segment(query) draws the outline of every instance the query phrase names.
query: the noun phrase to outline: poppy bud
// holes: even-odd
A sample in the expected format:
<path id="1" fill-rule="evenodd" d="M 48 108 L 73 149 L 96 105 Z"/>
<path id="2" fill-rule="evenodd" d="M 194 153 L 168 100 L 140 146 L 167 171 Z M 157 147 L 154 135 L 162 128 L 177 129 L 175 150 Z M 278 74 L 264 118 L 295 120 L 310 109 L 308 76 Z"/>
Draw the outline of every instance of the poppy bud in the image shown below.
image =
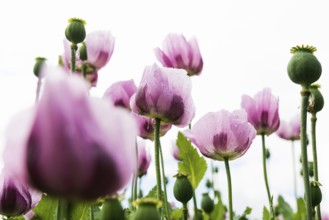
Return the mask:
<path id="1" fill-rule="evenodd" d="M 213 211 L 214 207 L 214 201 L 210 198 L 208 193 L 204 193 L 202 196 L 201 204 L 201 208 L 207 213 L 209 214 Z"/>
<path id="2" fill-rule="evenodd" d="M 307 111 L 311 113 L 316 113 L 322 110 L 322 109 L 324 105 L 324 99 L 320 91 L 319 90 L 319 85 L 311 85 L 310 90 L 311 93 L 309 99 L 308 104 Z"/>
<path id="3" fill-rule="evenodd" d="M 320 183 L 315 181 L 311 181 L 310 185 L 311 187 L 310 186 L 311 192 L 311 200 L 312 206 L 313 208 L 320 204 L 322 200 L 322 195 L 321 190 L 319 186 L 321 186 L 321 184 Z"/>

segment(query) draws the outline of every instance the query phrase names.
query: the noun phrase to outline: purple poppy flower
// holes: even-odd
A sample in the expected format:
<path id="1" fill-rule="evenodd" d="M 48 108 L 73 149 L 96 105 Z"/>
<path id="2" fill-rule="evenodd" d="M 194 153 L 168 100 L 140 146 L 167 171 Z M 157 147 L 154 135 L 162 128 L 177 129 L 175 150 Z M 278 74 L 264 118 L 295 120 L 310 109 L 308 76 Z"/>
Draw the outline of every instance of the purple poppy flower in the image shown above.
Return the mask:
<path id="1" fill-rule="evenodd" d="M 147 173 L 147 171 L 151 162 L 151 155 L 149 150 L 147 149 L 146 144 L 144 140 L 139 140 L 137 144 L 138 150 L 138 175 L 141 176 L 142 176 Z"/>
<path id="2" fill-rule="evenodd" d="M 137 123 L 138 129 L 139 127 L 139 132 L 138 136 L 139 136 L 144 139 L 148 139 L 152 141 L 154 140 L 154 127 L 155 121 L 154 119 L 145 117 L 137 114 L 133 112 L 132 113 Z M 160 124 L 160 137 L 163 136 L 171 129 L 172 125 L 170 124 Z"/>
<path id="3" fill-rule="evenodd" d="M 277 135 L 283 139 L 288 140 L 299 140 L 300 138 L 300 115 L 297 115 L 288 123 L 284 121 L 281 121 L 278 129 L 276 132 Z"/>
<path id="4" fill-rule="evenodd" d="M 180 151 L 176 143 L 176 141 L 173 141 L 172 144 L 172 154 L 174 158 L 178 161 L 181 161 L 181 158 L 179 156 Z"/>
<path id="5" fill-rule="evenodd" d="M 247 95 L 242 96 L 241 107 L 247 111 L 248 117 L 248 121 L 254 126 L 257 131 L 257 134 L 264 134 L 269 135 L 276 131 L 279 128 L 280 122 L 278 110 L 279 102 L 278 98 L 273 96 L 269 88 L 266 88 L 256 94 L 254 98 Z"/>
<path id="6" fill-rule="evenodd" d="M 115 43 L 115 39 L 114 38 L 109 31 L 95 31 L 88 34 L 87 35 L 85 41 L 86 46 L 87 50 L 87 63 L 91 64 L 93 66 L 97 69 L 101 69 L 102 68 L 107 64 L 111 57 L 113 53 Z"/>
<path id="7" fill-rule="evenodd" d="M 184 70 L 171 68 L 159 67 L 155 64 L 152 66 L 146 66 L 142 79 L 136 94 L 132 96 L 130 104 L 133 111 L 138 114 L 144 115 L 151 118 L 158 118 L 163 123 L 173 124 L 178 126 L 183 127 L 189 124 L 193 118 L 195 113 L 195 107 L 191 95 L 191 87 L 192 89 L 191 81 Z"/>
<path id="8" fill-rule="evenodd" d="M 162 65 L 166 67 L 177 68 L 181 68 L 186 70 L 189 76 L 200 75 L 203 67 L 203 61 L 196 38 L 191 38 L 188 42 L 183 35 L 175 34 L 169 34 L 166 38 L 163 44 L 163 50 L 157 47 L 154 51 L 157 58 Z"/>
<path id="9" fill-rule="evenodd" d="M 35 187 L 44 192 L 55 195 L 70 198 L 92 199 L 115 192 L 125 185 L 136 168 L 135 142 L 137 131 L 136 124 L 133 118 L 124 110 L 112 107 L 109 103 L 104 100 L 88 97 L 88 85 L 80 78 L 73 75 L 65 74 L 59 70 L 52 73 L 48 69 L 43 95 L 32 113 L 32 119 L 28 119 L 26 123 L 14 124 L 12 128 L 28 127 L 23 129 L 19 137 L 24 140 L 8 141 L 8 144 L 25 149 L 25 167 L 28 181 Z M 7 151 L 6 157 L 13 158 L 13 154 L 10 156 Z M 23 146 L 17 145 L 23 142 Z M 16 132 L 17 129 L 9 132 Z M 14 135 L 8 136 L 14 138 Z"/>
<path id="10" fill-rule="evenodd" d="M 252 125 L 247 120 L 247 113 L 243 110 L 238 110 L 231 112 L 224 110 L 220 110 L 222 111 L 208 113 L 197 121 L 190 132 L 186 130 L 184 133 L 199 149 L 204 156 L 217 160 L 224 160 L 224 158 L 228 158 L 229 160 L 233 160 L 242 156 L 249 148 L 256 135 L 256 131 Z"/>
<path id="11" fill-rule="evenodd" d="M 3 170 L 0 179 L 0 188 L 1 186 L 0 195 L 0 214 L 7 216 L 16 216 L 24 214 L 31 210 L 32 206 L 32 198 L 27 185 L 22 184 L 18 179 L 11 175 L 5 170 Z"/>
<path id="12" fill-rule="evenodd" d="M 128 80 L 126 81 L 120 81 L 113 84 L 105 91 L 103 98 L 107 99 L 108 100 L 115 106 L 120 106 L 129 110 L 131 110 L 130 107 L 130 99 L 133 94 L 137 91 L 137 88 L 133 80 Z"/>

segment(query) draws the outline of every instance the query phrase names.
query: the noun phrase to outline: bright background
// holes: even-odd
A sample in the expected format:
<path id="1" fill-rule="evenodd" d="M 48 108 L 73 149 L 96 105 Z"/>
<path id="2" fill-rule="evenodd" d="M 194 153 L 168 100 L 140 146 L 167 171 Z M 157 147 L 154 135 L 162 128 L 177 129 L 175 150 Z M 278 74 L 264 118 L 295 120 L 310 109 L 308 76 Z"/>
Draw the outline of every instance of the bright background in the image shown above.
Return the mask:
<path id="1" fill-rule="evenodd" d="M 289 80 L 286 69 L 290 56 L 290 48 L 296 45 L 309 44 L 318 48 L 317 56 L 323 67 L 323 73 L 319 82 L 322 86 L 321 91 L 325 99 L 329 96 L 328 83 L 329 32 L 327 31 L 329 18 L 326 1 L 230 1 L 212 1 L 174 0 L 158 1 L 154 0 L 124 1 L 82 1 L 13 0 L 0 2 L 0 25 L 1 29 L 0 42 L 0 137 L 1 151 L 4 147 L 5 129 L 11 117 L 21 110 L 33 105 L 35 93 L 36 80 L 32 72 L 35 57 L 42 56 L 48 58 L 48 64 L 57 64 L 58 56 L 64 52 L 62 42 L 67 21 L 70 17 L 80 17 L 87 21 L 87 32 L 98 30 L 110 30 L 116 39 L 114 54 L 108 65 L 99 72 L 98 88 L 92 89 L 91 95 L 101 97 L 108 86 L 119 80 L 133 79 L 138 84 L 145 66 L 157 62 L 152 50 L 162 45 L 162 41 L 169 32 L 184 34 L 188 38 L 195 36 L 198 40 L 204 63 L 204 68 L 201 76 L 192 78 L 193 84 L 193 95 L 197 108 L 194 122 L 209 111 L 217 111 L 221 109 L 234 110 L 240 108 L 241 96 L 247 94 L 252 96 L 265 87 L 270 87 L 272 91 L 280 100 L 280 115 L 282 120 L 288 120 L 299 112 L 300 87 Z M 233 186 L 234 209 L 240 215 L 247 205 L 253 208 L 252 219 L 260 219 L 263 206 L 268 204 L 262 173 L 261 148 L 260 137 L 257 137 L 248 152 L 241 158 L 231 162 L 231 171 Z M 291 149 L 291 143 L 281 140 L 274 134 L 266 138 L 271 155 L 268 165 L 270 187 L 275 200 L 280 193 L 294 207 Z M 329 177 L 326 171 L 328 164 L 327 158 L 328 152 L 327 126 L 329 111 L 326 106 L 318 115 L 318 148 L 319 174 L 323 195 L 322 210 L 329 212 Z M 173 129 L 162 140 L 164 152 L 166 156 L 166 170 L 169 178 L 177 172 L 177 165 L 171 154 L 171 142 L 175 139 L 178 129 Z M 224 201 L 227 205 L 227 190 L 225 170 L 223 162 L 215 162 L 220 170 L 216 180 L 216 185 L 222 193 Z M 155 183 L 153 164 L 151 164 L 148 177 L 144 179 L 143 190 L 148 191 Z M 298 178 L 298 194 L 303 197 L 302 178 Z M 200 194 L 205 191 L 203 182 L 196 193 Z M 173 179 L 169 180 L 168 192 L 172 191 Z M 299 158 L 300 146 L 296 142 L 296 153 Z M 299 172 L 300 164 L 296 162 Z M 152 143 L 148 142 L 151 149 Z"/>

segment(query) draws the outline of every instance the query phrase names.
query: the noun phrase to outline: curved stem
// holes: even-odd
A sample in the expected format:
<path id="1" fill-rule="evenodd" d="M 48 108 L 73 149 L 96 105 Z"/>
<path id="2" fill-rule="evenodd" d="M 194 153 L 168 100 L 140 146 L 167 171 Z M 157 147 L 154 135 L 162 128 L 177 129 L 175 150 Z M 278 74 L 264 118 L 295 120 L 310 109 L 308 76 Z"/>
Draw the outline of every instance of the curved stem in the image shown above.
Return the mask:
<path id="1" fill-rule="evenodd" d="M 71 44 L 71 63 L 70 67 L 71 67 L 70 69 L 72 73 L 75 72 L 75 68 L 76 64 L 75 61 L 76 63 L 76 55 L 77 45 L 75 44 Z"/>
<path id="2" fill-rule="evenodd" d="M 307 126 L 307 111 L 308 101 L 310 94 L 310 92 L 308 88 L 303 87 L 301 93 L 301 129 L 300 133 L 301 143 L 302 163 L 303 176 L 304 184 L 304 192 L 305 190 L 304 196 L 306 203 L 307 216 L 307 220 L 312 220 L 312 208 L 310 190 L 310 185 L 308 167 L 307 146 L 307 136 L 306 132 Z"/>
<path id="3" fill-rule="evenodd" d="M 196 220 L 197 218 L 198 213 L 197 202 L 195 192 L 195 190 L 193 190 L 193 198 L 194 212 L 194 219 Z"/>
<path id="4" fill-rule="evenodd" d="M 295 151 L 294 140 L 291 141 L 292 145 L 292 155 L 293 171 L 293 178 L 294 190 L 294 194 L 296 199 L 298 198 L 297 189 L 297 180 L 296 178 L 297 174 L 296 170 L 295 155 Z"/>
<path id="5" fill-rule="evenodd" d="M 155 169 L 156 173 L 157 189 L 157 199 L 161 200 L 162 201 L 161 189 L 162 189 L 161 185 L 160 164 L 159 156 L 160 140 L 159 134 L 160 132 L 160 124 L 161 120 L 156 118 L 155 121 L 154 140 L 155 148 L 154 146 L 155 152 Z"/>
<path id="6" fill-rule="evenodd" d="M 274 214 L 273 204 L 273 200 L 272 196 L 270 192 L 270 188 L 269 187 L 267 174 L 266 161 L 266 154 L 265 139 L 265 135 L 263 134 L 260 136 L 262 137 L 262 141 L 263 163 L 263 172 L 267 194 L 269 202 L 271 215 L 271 219 L 274 219 L 275 213 Z"/>
<path id="7" fill-rule="evenodd" d="M 224 158 L 226 172 L 228 184 L 228 190 L 229 206 L 229 212 L 230 220 L 233 220 L 233 209 L 232 192 L 232 188 L 231 177 L 230 172 L 229 161 L 227 157 Z"/>
<path id="8" fill-rule="evenodd" d="M 311 129 L 312 143 L 313 161 L 314 165 L 313 163 L 314 179 L 315 181 L 319 181 L 318 170 L 317 154 L 316 137 L 316 122 L 317 120 L 316 113 L 312 113 L 311 120 Z M 316 211 L 317 219 L 320 220 L 321 220 L 321 216 L 320 203 L 317 207 L 316 205 Z"/>
<path id="9" fill-rule="evenodd" d="M 35 103 L 37 103 L 39 99 L 40 93 L 42 82 L 41 78 L 39 76 L 38 79 L 37 83 L 36 92 Z"/>
<path id="10" fill-rule="evenodd" d="M 162 181 L 164 188 L 164 202 L 167 218 L 168 219 L 170 219 L 170 214 L 168 204 L 167 194 L 166 185 L 165 175 L 164 166 L 164 162 L 163 157 L 161 144 L 160 143 L 159 149 L 160 155 L 161 167 L 161 171 Z"/>

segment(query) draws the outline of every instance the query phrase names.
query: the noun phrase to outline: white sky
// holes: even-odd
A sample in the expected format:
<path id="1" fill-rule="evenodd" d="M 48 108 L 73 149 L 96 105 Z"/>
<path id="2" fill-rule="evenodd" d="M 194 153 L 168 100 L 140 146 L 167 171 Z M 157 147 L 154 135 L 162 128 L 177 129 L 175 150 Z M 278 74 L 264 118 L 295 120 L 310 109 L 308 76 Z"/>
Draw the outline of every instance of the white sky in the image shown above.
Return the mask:
<path id="1" fill-rule="evenodd" d="M 98 87 L 92 90 L 93 96 L 101 96 L 108 86 L 119 80 L 134 79 L 137 85 L 145 66 L 157 62 L 152 50 L 161 45 L 166 35 L 171 32 L 184 34 L 188 38 L 196 36 L 204 59 L 204 68 L 201 77 L 193 77 L 193 95 L 197 108 L 195 121 L 208 112 L 223 109 L 232 110 L 240 108 L 241 95 L 246 94 L 253 95 L 265 87 L 270 87 L 275 95 L 280 96 L 280 119 L 287 120 L 299 111 L 299 86 L 290 81 L 286 72 L 286 67 L 291 55 L 289 51 L 292 46 L 303 44 L 310 44 L 318 48 L 317 56 L 323 67 L 323 74 L 319 82 L 322 86 L 321 90 L 325 98 L 329 96 L 328 81 L 329 34 L 327 30 L 329 18 L 326 1 L 238 1 L 212 1 L 174 0 L 158 1 L 154 0 L 124 1 L 105 0 L 79 1 L 11 0 L 13 1 L 1 1 L 0 25 L 1 29 L 0 42 L 0 138 L 1 150 L 4 146 L 4 131 L 10 118 L 16 113 L 29 106 L 33 105 L 36 82 L 32 72 L 35 56 L 45 56 L 50 64 L 56 64 L 58 57 L 63 51 L 62 41 L 67 20 L 72 17 L 80 17 L 87 21 L 87 33 L 96 30 L 110 30 L 116 39 L 114 54 L 108 65 L 100 71 Z M 231 162 L 231 171 L 233 184 L 234 210 L 240 214 L 246 206 L 252 206 L 252 217 L 260 220 L 263 205 L 268 205 L 262 174 L 261 149 L 260 137 L 257 137 L 250 149 L 242 158 Z M 270 185 L 275 198 L 281 193 L 294 207 L 293 197 L 291 158 L 291 145 L 273 135 L 266 139 L 272 154 L 268 169 Z M 325 129 L 329 111 L 326 105 L 324 110 L 318 114 L 318 153 L 320 177 L 323 195 L 322 210 L 329 210 L 328 189 L 329 177 L 325 169 L 328 165 L 327 156 L 329 152 Z M 170 154 L 170 142 L 176 135 L 178 129 L 174 129 L 162 140 L 164 150 L 167 157 L 168 176 L 175 175 L 176 165 Z M 220 173 L 217 179 L 217 183 L 226 203 L 227 199 L 226 177 L 223 162 L 216 162 L 220 168 Z M 153 166 L 144 189 L 148 190 L 155 184 Z M 299 196 L 303 192 L 301 179 L 299 179 Z M 200 188 L 196 193 L 202 193 L 205 188 Z M 299 155 L 299 144 L 295 148 Z"/>

